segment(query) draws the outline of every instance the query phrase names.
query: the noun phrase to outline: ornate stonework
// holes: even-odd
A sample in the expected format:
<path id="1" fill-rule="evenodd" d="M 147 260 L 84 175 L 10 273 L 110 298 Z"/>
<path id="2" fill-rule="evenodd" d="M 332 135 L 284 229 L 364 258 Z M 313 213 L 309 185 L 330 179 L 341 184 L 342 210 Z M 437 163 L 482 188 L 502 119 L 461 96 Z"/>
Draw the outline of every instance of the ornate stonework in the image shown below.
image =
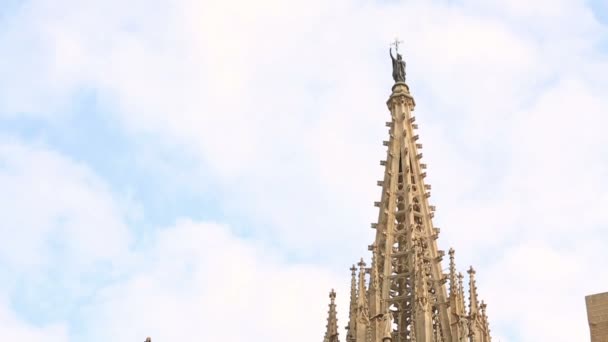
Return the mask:
<path id="1" fill-rule="evenodd" d="M 479 301 L 474 271 L 472 267 L 468 270 L 470 287 L 467 309 L 462 281 L 463 276 L 456 271 L 454 250 L 450 249 L 449 274 L 443 274 L 441 262 L 445 253 L 437 247 L 439 231 L 432 223 L 435 207 L 429 204 L 431 186 L 425 183 L 426 165 L 422 163 L 422 146 L 416 133 L 417 126 L 413 114 L 415 102 L 405 81 L 405 63 L 393 58 L 393 77 L 395 81 L 387 103 L 391 116 L 391 121 L 387 123 L 390 138 L 383 143 L 387 148 L 387 157 L 379 163 L 384 167 L 384 179 L 377 184 L 382 188 L 380 201 L 374 203 L 379 209 L 378 221 L 371 225 L 376 231 L 375 241 L 368 248 L 372 253 L 371 268 L 366 271 L 363 259 L 359 264 L 359 278 L 357 282 L 355 266 L 351 267 L 350 317 L 346 337 L 346 342 L 491 342 L 490 332 L 485 303 Z M 449 293 L 445 287 L 449 281 Z M 366 272 L 370 276 L 366 283 Z"/>

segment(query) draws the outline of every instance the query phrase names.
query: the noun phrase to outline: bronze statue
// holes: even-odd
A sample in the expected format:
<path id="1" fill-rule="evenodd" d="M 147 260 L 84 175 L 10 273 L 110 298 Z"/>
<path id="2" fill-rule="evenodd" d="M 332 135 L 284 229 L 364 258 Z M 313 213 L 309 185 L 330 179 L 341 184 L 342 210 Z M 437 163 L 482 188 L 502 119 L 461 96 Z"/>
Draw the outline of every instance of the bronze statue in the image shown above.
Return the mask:
<path id="1" fill-rule="evenodd" d="M 397 48 L 396 51 L 397 57 L 395 58 L 392 53 L 392 48 L 389 48 L 389 53 L 392 60 L 392 65 L 393 69 L 392 76 L 395 82 L 405 82 L 405 77 L 406 75 L 405 70 L 405 66 L 406 66 L 405 62 L 402 58 L 402 55 L 398 52 Z"/>

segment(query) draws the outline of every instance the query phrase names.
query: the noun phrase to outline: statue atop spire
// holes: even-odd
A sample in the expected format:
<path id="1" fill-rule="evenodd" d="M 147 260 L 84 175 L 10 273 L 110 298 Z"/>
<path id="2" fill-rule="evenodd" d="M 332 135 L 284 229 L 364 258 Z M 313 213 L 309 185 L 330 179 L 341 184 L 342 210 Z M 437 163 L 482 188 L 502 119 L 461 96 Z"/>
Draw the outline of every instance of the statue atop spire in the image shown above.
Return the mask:
<path id="1" fill-rule="evenodd" d="M 395 38 L 395 42 L 391 44 L 395 46 L 396 59 L 393 55 L 392 51 L 392 47 L 388 49 L 392 62 L 392 67 L 393 69 L 392 76 L 396 84 L 397 83 L 405 83 L 405 79 L 406 75 L 405 68 L 406 64 L 398 50 L 399 44 L 403 42 Z"/>

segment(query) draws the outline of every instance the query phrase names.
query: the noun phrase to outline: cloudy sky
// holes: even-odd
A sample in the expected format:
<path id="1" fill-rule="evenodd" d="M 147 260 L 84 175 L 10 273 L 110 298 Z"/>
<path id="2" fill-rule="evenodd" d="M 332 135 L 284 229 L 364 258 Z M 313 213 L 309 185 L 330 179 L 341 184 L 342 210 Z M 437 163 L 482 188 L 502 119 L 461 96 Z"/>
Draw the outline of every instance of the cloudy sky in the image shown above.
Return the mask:
<path id="1" fill-rule="evenodd" d="M 479 295 L 487 301 L 494 341 L 587 341 L 589 337 L 584 302 L 586 294 L 608 291 L 605 250 L 608 238 L 608 6 L 605 1 L 543 0 L 353 0 L 234 0 L 0 0 L 0 325 L 1 341 L 98 342 L 167 341 L 294 342 L 322 341 L 330 288 L 338 290 L 339 324 L 345 325 L 350 265 L 366 253 L 374 234 L 368 225 L 378 217 L 372 202 L 379 200 L 380 161 L 385 155 L 387 100 L 392 82 L 388 46 L 395 36 L 402 38 L 409 85 L 417 102 L 416 115 L 437 214 L 441 249 L 455 248 L 458 268 L 477 267 Z"/>

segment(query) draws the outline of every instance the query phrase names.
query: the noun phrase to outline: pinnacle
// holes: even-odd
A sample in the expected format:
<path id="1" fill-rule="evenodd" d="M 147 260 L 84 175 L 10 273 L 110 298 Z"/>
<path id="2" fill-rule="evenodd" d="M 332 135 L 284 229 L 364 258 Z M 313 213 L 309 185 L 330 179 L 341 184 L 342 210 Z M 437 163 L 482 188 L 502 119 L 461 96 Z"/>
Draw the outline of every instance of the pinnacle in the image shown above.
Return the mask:
<path id="1" fill-rule="evenodd" d="M 471 275 L 475 275 L 476 272 L 472 266 L 470 266 L 469 270 L 466 272 Z"/>

